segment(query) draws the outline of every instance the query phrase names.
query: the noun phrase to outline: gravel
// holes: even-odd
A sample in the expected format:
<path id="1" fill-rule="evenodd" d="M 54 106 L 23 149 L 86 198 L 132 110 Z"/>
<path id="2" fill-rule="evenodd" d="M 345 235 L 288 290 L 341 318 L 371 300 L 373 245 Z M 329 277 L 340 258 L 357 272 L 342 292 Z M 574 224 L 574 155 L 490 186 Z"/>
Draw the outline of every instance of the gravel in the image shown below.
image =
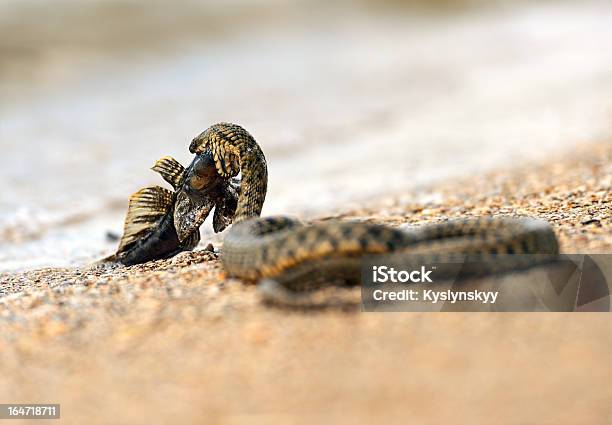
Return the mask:
<path id="1" fill-rule="evenodd" d="M 379 314 L 335 309 L 312 312 L 300 312 L 266 307 L 259 302 L 254 284 L 225 277 L 216 251 L 202 250 L 138 266 L 92 267 L 88 269 L 44 269 L 2 275 L 0 282 L 0 398 L 6 403 L 61 402 L 62 423 L 310 423 L 320 421 L 356 424 L 408 416 L 416 423 L 440 423 L 465 418 L 465 423 L 526 423 L 536 419 L 540 423 L 606 423 L 612 418 L 609 353 L 612 342 L 612 323 L 607 314 Z M 564 253 L 612 253 L 612 143 L 599 143 L 540 164 L 526 164 L 373 200 L 368 208 L 355 208 L 323 219 L 339 217 L 386 223 L 397 226 L 416 225 L 455 217 L 486 214 L 527 215 L 549 220 L 557 233 Z"/>

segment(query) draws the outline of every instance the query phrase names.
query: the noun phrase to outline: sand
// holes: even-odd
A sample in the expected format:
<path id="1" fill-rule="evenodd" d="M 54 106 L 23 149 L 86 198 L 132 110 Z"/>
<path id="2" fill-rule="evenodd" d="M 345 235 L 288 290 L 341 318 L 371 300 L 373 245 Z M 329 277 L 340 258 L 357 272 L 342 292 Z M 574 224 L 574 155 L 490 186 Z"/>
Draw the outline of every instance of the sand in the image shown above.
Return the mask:
<path id="1" fill-rule="evenodd" d="M 102 269 L 46 269 L 2 275 L 0 282 L 0 401 L 25 403 L 36 402 L 61 403 L 62 424 L 207 423 L 372 423 L 538 423 L 543 424 L 608 423 L 612 420 L 609 349 L 612 345 L 612 323 L 608 314 L 361 313 L 356 309 L 331 309 L 320 311 L 295 311 L 265 306 L 260 302 L 254 284 L 225 278 L 217 253 L 202 250 L 139 266 Z M 531 215 L 550 221 L 566 253 L 612 253 L 612 143 L 594 143 L 573 154 L 534 164 L 525 164 L 372 201 L 367 207 L 343 211 L 340 217 L 400 225 L 432 222 L 451 217 L 490 214 Z"/>

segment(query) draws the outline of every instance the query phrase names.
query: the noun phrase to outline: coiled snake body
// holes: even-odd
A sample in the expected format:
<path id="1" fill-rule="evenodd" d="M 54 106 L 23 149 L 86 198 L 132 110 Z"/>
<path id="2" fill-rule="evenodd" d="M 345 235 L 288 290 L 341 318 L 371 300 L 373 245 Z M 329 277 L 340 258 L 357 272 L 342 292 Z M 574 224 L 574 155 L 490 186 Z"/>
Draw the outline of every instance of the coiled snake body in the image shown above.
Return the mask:
<path id="1" fill-rule="evenodd" d="M 486 262 L 491 258 L 489 270 L 498 271 L 527 267 L 536 261 L 556 256 L 559 250 L 556 238 L 547 222 L 529 218 L 489 217 L 456 220 L 418 227 L 407 231 L 371 223 L 342 221 L 328 221 L 306 226 L 290 217 L 259 217 L 265 198 L 267 187 L 267 167 L 263 152 L 253 137 L 240 126 L 228 123 L 220 123 L 210 127 L 191 142 L 190 149 L 192 153 L 212 152 L 217 172 L 226 179 L 242 173 L 241 187 L 234 222 L 224 239 L 222 264 L 229 275 L 250 280 L 258 280 L 269 300 L 285 299 L 321 285 L 339 280 L 349 283 L 358 283 L 363 256 L 380 254 L 405 255 L 407 261 L 433 262 L 461 257 Z M 506 261 L 493 260 L 496 254 L 543 254 L 543 256 L 507 256 Z"/>

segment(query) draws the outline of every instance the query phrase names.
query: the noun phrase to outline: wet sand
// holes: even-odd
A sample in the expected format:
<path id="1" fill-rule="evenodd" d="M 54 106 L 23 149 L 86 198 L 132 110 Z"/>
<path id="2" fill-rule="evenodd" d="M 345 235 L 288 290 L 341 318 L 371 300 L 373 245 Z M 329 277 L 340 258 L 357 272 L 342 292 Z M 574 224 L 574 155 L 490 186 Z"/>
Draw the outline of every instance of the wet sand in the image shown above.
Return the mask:
<path id="1" fill-rule="evenodd" d="M 608 314 L 481 314 L 361 313 L 353 309 L 300 312 L 262 306 L 254 285 L 225 277 L 216 254 L 199 251 L 139 266 L 104 270 L 48 269 L 2 275 L 0 282 L 3 296 L 0 300 L 0 399 L 10 402 L 50 402 L 62 404 L 62 423 L 195 423 L 367 423 L 384 421 L 388 423 L 476 423 L 604 424 L 612 421 L 609 350 L 612 343 L 612 324 Z M 612 253 L 612 143 L 592 143 L 571 155 L 551 156 L 548 161 L 495 171 L 370 201 L 363 207 L 343 211 L 336 217 L 367 220 L 393 225 L 420 224 L 457 216 L 492 214 L 531 215 L 551 222 L 565 252 Z"/>

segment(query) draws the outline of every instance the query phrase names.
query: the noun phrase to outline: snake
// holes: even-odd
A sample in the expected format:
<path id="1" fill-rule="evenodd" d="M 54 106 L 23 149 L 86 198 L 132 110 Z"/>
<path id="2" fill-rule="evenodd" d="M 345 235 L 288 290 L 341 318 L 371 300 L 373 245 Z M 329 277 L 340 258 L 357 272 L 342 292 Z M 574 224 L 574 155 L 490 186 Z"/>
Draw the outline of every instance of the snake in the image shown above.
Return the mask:
<path id="1" fill-rule="evenodd" d="M 501 272 L 529 267 L 556 257 L 559 253 L 559 245 L 552 227 L 545 221 L 529 217 L 490 216 L 455 219 L 404 229 L 362 221 L 330 220 L 306 224 L 290 216 L 260 217 L 267 191 L 268 173 L 266 159 L 260 146 L 249 132 L 239 125 L 231 123 L 219 123 L 213 125 L 192 140 L 189 147 L 191 153 L 212 155 L 216 172 L 223 178 L 229 179 L 241 175 L 239 193 L 233 223 L 224 237 L 221 257 L 222 265 L 229 276 L 257 282 L 265 301 L 283 303 L 300 303 L 310 291 L 329 285 L 344 284 L 353 285 L 360 284 L 362 261 L 370 256 L 391 255 L 397 260 L 409 262 L 438 262 L 464 260 L 478 261 L 486 272 Z M 513 254 L 540 254 L 536 255 L 517 255 Z"/>

